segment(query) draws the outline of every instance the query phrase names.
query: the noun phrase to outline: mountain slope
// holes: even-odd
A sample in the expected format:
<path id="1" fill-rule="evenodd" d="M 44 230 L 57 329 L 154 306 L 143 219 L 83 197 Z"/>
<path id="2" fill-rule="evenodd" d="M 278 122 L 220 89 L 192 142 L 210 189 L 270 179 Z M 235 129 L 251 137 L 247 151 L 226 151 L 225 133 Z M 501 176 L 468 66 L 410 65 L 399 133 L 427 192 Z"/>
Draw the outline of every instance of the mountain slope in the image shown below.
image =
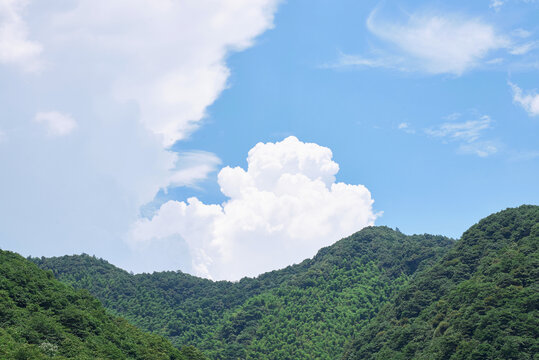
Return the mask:
<path id="1" fill-rule="evenodd" d="M 52 273 L 41 270 L 36 265 L 16 254 L 0 250 L 0 358 L 5 359 L 153 359 L 163 359 L 194 360 L 203 359 L 195 349 L 187 348 L 182 352 L 176 349 L 166 340 L 159 336 L 144 333 L 124 320 L 109 315 L 97 300 L 86 291 L 76 291 L 54 279 Z"/>
<path id="2" fill-rule="evenodd" d="M 254 279 L 245 278 L 236 283 L 223 281 L 213 282 L 177 272 L 131 275 L 103 261 L 87 256 L 33 259 L 42 268 L 51 269 L 58 278 L 78 288 L 86 288 L 101 300 L 106 307 L 144 329 L 168 336 L 176 344 L 193 344 L 204 350 L 214 359 L 291 359 L 334 359 L 340 356 L 346 340 L 367 323 L 384 303 L 417 271 L 431 264 L 452 246 L 453 241 L 440 236 L 422 235 L 408 236 L 385 227 L 369 227 L 322 250 L 313 258 L 284 269 L 264 274 Z"/>
<path id="3" fill-rule="evenodd" d="M 375 319 L 358 333 L 344 355 L 344 360 L 370 359 L 536 359 L 539 352 L 539 233 L 539 206 L 522 206 L 489 216 L 465 232 L 454 248 L 432 267 L 420 273 L 400 291 L 395 300 L 383 309 Z"/>
<path id="4" fill-rule="evenodd" d="M 271 359 L 335 359 L 341 355 L 345 340 L 366 324 L 377 312 L 379 308 L 398 289 L 402 286 L 415 271 L 428 265 L 453 242 L 448 239 L 426 235 L 409 237 L 385 227 L 365 229 L 322 250 L 311 262 L 307 270 L 297 275 L 291 280 L 278 287 L 251 298 L 242 306 L 226 315 L 215 336 L 225 350 L 211 355 L 217 359 L 247 358 L 252 359 L 266 358 Z"/>

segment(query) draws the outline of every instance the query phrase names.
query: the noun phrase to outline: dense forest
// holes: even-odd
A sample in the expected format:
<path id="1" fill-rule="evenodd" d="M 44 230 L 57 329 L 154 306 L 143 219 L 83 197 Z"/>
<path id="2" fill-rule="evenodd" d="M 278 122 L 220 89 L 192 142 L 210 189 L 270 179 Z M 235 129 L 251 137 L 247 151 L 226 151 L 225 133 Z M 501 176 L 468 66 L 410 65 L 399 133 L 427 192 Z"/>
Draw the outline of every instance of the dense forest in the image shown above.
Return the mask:
<path id="1" fill-rule="evenodd" d="M 202 354 L 193 348 L 187 347 L 180 351 L 163 337 L 143 332 L 123 319 L 109 315 L 97 299 L 84 290 L 76 290 L 54 279 L 52 272 L 39 269 L 36 265 L 17 254 L 0 250 L 0 359 L 30 360 L 49 359 L 125 359 L 158 360 L 165 359 L 188 360 L 204 360 Z"/>
<path id="2" fill-rule="evenodd" d="M 539 352 L 539 206 L 523 206 L 492 215 L 470 228 L 450 251 L 437 264 L 416 275 L 378 315 L 369 325 L 361 330 L 347 349 L 344 360 L 375 359 L 511 359 L 518 360 L 537 359 Z"/>
<path id="3" fill-rule="evenodd" d="M 68 357 L 75 352 L 83 356 L 111 358 L 127 353 L 133 358 L 203 358 L 193 345 L 202 350 L 208 358 L 218 360 L 257 359 L 339 359 L 348 360 L 371 359 L 536 359 L 539 352 L 539 206 L 523 206 L 491 215 L 470 228 L 457 242 L 441 236 L 423 235 L 408 236 L 386 227 L 369 227 L 320 251 L 315 257 L 286 268 L 236 282 L 205 280 L 179 272 L 162 272 L 133 275 L 115 267 L 104 260 L 87 255 L 32 259 L 43 271 L 13 253 L 3 253 L 2 268 L 0 322 L 0 354 L 21 354 L 18 358 L 36 358 L 54 355 Z M 155 334 L 150 337 L 112 315 L 120 315 L 132 324 Z M 160 335 L 168 337 L 181 352 L 172 348 Z M 108 310 L 109 314 L 84 289 L 96 296 Z M 67 285 L 62 285 L 54 280 L 54 275 Z"/>
<path id="4" fill-rule="evenodd" d="M 40 267 L 51 270 L 59 279 L 78 288 L 87 289 L 115 314 L 119 314 L 143 329 L 167 336 L 179 347 L 193 343 L 213 359 L 334 359 L 340 357 L 347 340 L 376 314 L 380 307 L 418 271 L 431 265 L 453 245 L 454 241 L 441 236 L 421 235 L 408 236 L 386 227 L 369 227 L 322 250 L 315 257 L 299 264 L 234 283 L 224 281 L 214 282 L 177 272 L 132 275 L 104 261 L 87 255 L 52 258 L 33 259 Z"/>

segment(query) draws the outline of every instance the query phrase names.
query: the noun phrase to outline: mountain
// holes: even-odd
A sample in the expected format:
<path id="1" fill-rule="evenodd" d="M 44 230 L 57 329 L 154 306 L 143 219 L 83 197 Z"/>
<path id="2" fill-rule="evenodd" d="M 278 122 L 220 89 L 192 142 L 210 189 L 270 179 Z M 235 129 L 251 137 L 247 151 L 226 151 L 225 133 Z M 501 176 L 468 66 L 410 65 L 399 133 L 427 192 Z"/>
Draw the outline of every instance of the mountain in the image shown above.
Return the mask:
<path id="1" fill-rule="evenodd" d="M 423 235 L 408 236 L 386 227 L 369 227 L 322 250 L 313 258 L 281 270 L 270 272 L 255 278 L 245 278 L 238 282 L 214 281 L 202 279 L 179 272 L 166 272 L 132 275 L 100 259 L 86 255 L 31 259 L 42 268 L 51 270 L 58 279 L 77 288 L 86 289 L 100 300 L 106 308 L 145 330 L 169 337 L 176 346 L 194 344 L 213 359 L 335 359 L 341 357 L 346 342 L 375 316 L 383 304 L 390 300 L 397 291 L 407 284 L 416 272 L 424 270 L 433 264 L 453 246 L 454 241 L 441 236 Z"/>
<path id="2" fill-rule="evenodd" d="M 56 280 L 51 272 L 39 269 L 35 264 L 14 253 L 0 250 L 0 359 L 9 359 L 130 359 L 159 360 L 163 359 L 190 360 L 201 360 L 205 358 L 196 349 L 186 348 L 181 351 L 173 347 L 171 343 L 162 337 L 145 333 L 122 319 L 110 315 L 94 297 L 84 290 L 76 290 Z"/>
<path id="3" fill-rule="evenodd" d="M 415 277 L 397 293 L 396 297 L 365 327 L 360 330 L 346 349 L 343 360 L 370 359 L 513 359 L 525 360 L 539 358 L 539 206 L 522 206 L 494 214 L 482 220 L 465 232 L 456 245 L 433 266 L 417 273 Z"/>

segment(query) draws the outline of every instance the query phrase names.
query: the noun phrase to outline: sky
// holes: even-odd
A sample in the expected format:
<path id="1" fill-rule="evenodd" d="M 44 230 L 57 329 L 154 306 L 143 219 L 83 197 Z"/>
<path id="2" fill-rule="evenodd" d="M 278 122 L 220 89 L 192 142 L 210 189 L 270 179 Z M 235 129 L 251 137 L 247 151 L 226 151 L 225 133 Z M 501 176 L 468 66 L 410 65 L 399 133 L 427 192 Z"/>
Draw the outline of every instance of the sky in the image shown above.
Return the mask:
<path id="1" fill-rule="evenodd" d="M 430 1 L 272 0 L 116 0 L 112 1 L 68 0 L 45 2 L 34 0 L 0 0 L 0 248 L 31 256 L 54 256 L 83 253 L 94 254 L 132 272 L 179 270 L 207 278 L 235 280 L 294 264 L 314 255 L 320 249 L 369 225 L 385 225 L 408 233 L 433 233 L 457 238 L 479 219 L 508 207 L 539 203 L 539 0 Z"/>

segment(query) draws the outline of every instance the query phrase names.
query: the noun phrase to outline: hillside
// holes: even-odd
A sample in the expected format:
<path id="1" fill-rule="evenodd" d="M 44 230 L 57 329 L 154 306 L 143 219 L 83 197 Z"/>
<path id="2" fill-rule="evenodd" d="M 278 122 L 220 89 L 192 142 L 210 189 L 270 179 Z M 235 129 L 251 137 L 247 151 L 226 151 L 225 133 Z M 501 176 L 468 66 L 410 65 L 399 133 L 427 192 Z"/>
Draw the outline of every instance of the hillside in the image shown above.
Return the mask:
<path id="1" fill-rule="evenodd" d="M 355 339 L 347 348 L 343 360 L 379 359 L 536 359 L 539 352 L 539 231 L 539 206 L 522 206 L 489 216 L 465 232 L 454 248 L 432 267 L 421 272 L 399 292 L 394 301 L 384 307 L 371 323 L 356 334 Z"/>
<path id="2" fill-rule="evenodd" d="M 409 236 L 385 227 L 369 227 L 320 251 L 314 258 L 284 269 L 264 274 L 254 279 L 246 278 L 236 283 L 223 281 L 214 282 L 177 272 L 132 275 L 104 261 L 87 255 L 32 259 L 42 268 L 52 270 L 55 276 L 77 288 L 85 288 L 101 300 L 104 306 L 144 329 L 169 337 L 175 345 L 193 344 L 205 351 L 213 359 L 313 359 L 334 359 L 341 356 L 345 342 L 367 323 L 378 311 L 380 307 L 418 271 L 431 265 L 453 245 L 454 241 L 440 236 L 422 235 Z"/>
<path id="3" fill-rule="evenodd" d="M 172 344 L 162 337 L 145 333 L 124 320 L 108 314 L 99 302 L 86 291 L 82 290 L 77 291 L 55 279 L 51 272 L 43 271 L 31 262 L 16 254 L 0 250 L 0 359 L 130 359 L 159 360 L 164 359 L 191 360 L 203 360 L 201 354 L 193 348 L 186 348 L 182 351 L 177 350 Z"/>

